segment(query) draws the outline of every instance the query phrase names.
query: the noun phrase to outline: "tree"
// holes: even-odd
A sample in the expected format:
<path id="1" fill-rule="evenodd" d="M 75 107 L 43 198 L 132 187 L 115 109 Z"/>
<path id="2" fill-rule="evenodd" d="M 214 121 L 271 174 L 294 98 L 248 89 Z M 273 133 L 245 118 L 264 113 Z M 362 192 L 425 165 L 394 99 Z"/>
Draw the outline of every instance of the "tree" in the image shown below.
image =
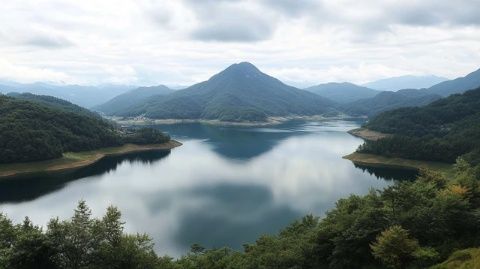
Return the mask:
<path id="1" fill-rule="evenodd" d="M 395 225 L 382 232 L 377 238 L 375 242 L 370 245 L 373 256 L 381 261 L 385 266 L 396 269 L 400 269 L 404 268 L 413 260 L 414 254 L 420 247 L 418 241 L 410 236 L 407 230 L 398 225 Z"/>

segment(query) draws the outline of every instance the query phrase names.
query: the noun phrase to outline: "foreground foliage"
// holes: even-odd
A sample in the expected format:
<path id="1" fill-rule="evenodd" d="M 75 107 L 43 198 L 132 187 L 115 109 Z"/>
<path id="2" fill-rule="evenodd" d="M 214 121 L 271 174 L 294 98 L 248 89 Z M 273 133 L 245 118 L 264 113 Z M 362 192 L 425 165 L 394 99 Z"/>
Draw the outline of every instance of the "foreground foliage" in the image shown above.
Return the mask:
<path id="1" fill-rule="evenodd" d="M 366 124 L 367 128 L 377 131 L 392 134 L 393 136 L 375 141 L 369 141 L 359 148 L 359 152 L 377 154 L 392 157 L 399 157 L 413 159 L 449 162 L 454 163 L 457 157 L 461 156 L 475 164 L 480 163 L 480 88 L 442 99 L 424 107 L 416 108 L 404 108 L 386 112 L 379 115 Z"/>
<path id="2" fill-rule="evenodd" d="M 461 250 L 455 252 L 444 262 L 431 268 L 434 269 L 480 269 L 480 248 L 473 248 L 469 249 Z"/>
<path id="3" fill-rule="evenodd" d="M 63 221 L 52 219 L 45 229 L 35 226 L 27 219 L 21 224 L 14 225 L 5 215 L 0 215 L 0 268 L 170 268 L 174 269 L 205 268 L 361 268 L 425 268 L 445 260 L 456 250 L 480 246 L 480 190 L 479 185 L 480 167 L 474 167 L 461 159 L 456 163 L 456 177 L 447 179 L 435 172 L 423 171 L 415 182 L 400 182 L 384 190 L 372 191 L 363 196 L 354 195 L 338 201 L 336 205 L 323 219 L 307 216 L 293 223 L 276 235 L 264 235 L 252 244 L 245 245 L 243 252 L 225 248 L 208 250 L 196 244 L 187 255 L 176 260 L 166 257 L 158 257 L 148 236 L 124 234 L 120 211 L 113 207 L 108 208 L 104 218 L 92 220 L 90 211 L 82 200 L 71 219 Z M 436 268 L 455 268 L 450 264 L 457 264 L 459 254 L 455 254 Z"/>

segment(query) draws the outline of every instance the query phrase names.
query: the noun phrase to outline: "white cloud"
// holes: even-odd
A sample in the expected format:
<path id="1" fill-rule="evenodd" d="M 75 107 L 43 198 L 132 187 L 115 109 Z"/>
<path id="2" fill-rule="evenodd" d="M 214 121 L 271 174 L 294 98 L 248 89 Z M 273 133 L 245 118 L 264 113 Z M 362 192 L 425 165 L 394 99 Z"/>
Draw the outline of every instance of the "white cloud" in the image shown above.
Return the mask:
<path id="1" fill-rule="evenodd" d="M 112 0 L 97 1 L 91 0 L 41 0 L 37 1 L 19 0 L 2 3 L 0 22 L 0 77 L 20 81 L 64 81 L 68 83 L 95 84 L 103 83 L 168 84 L 188 85 L 205 79 L 234 62 L 249 61 L 282 80 L 304 86 L 330 81 L 350 81 L 359 83 L 374 79 L 407 74 L 433 74 L 452 78 L 463 75 L 480 67 L 480 2 L 475 0 L 443 1 L 426 0 L 420 1 L 373 0 L 360 2 L 351 0 L 330 1 L 300 0 L 259 1 L 249 0 L 194 1 Z"/>

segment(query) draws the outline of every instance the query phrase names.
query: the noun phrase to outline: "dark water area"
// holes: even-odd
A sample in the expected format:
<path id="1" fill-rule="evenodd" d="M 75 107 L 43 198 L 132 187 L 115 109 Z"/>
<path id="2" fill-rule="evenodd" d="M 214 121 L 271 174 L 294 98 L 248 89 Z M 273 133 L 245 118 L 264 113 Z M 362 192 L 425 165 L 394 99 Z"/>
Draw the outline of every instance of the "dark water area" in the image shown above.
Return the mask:
<path id="1" fill-rule="evenodd" d="M 361 139 L 349 135 L 346 131 L 358 127 L 361 123 L 350 121 L 333 121 L 313 122 L 293 121 L 272 127 L 244 127 L 203 125 L 194 123 L 156 126 L 184 144 L 170 151 L 152 152 L 107 158 L 89 167 L 67 174 L 0 181 L 0 210 L 18 222 L 28 215 L 37 224 L 46 224 L 51 217 L 69 218 L 79 200 L 85 200 L 92 210 L 94 216 L 101 216 L 109 205 L 115 205 L 122 211 L 126 232 L 147 232 L 154 240 L 158 253 L 179 256 L 185 253 L 193 243 L 198 243 L 206 247 L 218 247 L 227 246 L 239 249 L 244 243 L 252 243 L 259 235 L 275 233 L 296 219 L 308 214 L 320 216 L 333 207 L 336 201 L 351 194 L 366 194 L 371 188 L 382 189 L 397 180 L 409 180 L 415 177 L 415 171 L 373 168 L 357 166 L 341 157 L 352 152 L 362 143 Z"/>

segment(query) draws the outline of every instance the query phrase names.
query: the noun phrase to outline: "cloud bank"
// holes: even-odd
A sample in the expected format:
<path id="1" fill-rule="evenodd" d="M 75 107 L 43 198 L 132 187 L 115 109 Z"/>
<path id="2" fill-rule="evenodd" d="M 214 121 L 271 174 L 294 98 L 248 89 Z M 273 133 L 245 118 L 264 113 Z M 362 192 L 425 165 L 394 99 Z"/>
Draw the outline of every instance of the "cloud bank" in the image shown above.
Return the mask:
<path id="1" fill-rule="evenodd" d="M 39 81 L 56 81 L 83 84 L 120 83 L 144 85 L 165 84 L 186 85 L 200 81 L 234 62 L 250 61 L 266 72 L 296 86 L 305 86 L 329 81 L 350 81 L 360 83 L 391 76 L 432 74 L 453 78 L 480 68 L 480 2 L 476 0 L 443 1 L 381 0 L 356 1 L 350 0 L 329 1 L 315 0 L 181 0 L 177 1 L 131 0 L 67 0 L 43 0 L 35 1 L 21 0 L 4 2 L 0 7 L 0 79 L 24 82 Z"/>

